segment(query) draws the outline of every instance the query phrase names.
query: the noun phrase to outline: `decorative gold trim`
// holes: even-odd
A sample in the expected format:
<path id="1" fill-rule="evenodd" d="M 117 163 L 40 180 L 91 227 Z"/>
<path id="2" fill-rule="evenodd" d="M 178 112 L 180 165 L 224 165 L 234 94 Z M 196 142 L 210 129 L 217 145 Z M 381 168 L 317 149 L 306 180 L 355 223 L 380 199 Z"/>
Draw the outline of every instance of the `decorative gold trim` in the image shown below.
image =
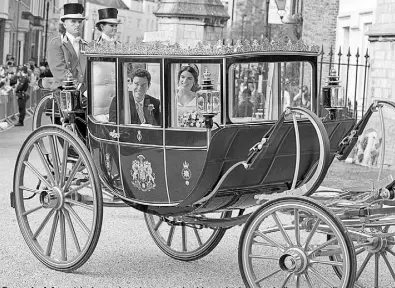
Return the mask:
<path id="1" fill-rule="evenodd" d="M 97 45 L 95 41 L 91 41 L 84 52 L 88 54 L 103 54 L 126 55 L 187 55 L 192 56 L 227 55 L 248 53 L 255 52 L 279 52 L 283 51 L 288 52 L 302 52 L 319 53 L 321 48 L 317 45 L 307 45 L 301 40 L 293 41 L 283 38 L 282 39 L 269 41 L 268 39 L 251 41 L 247 40 L 237 40 L 235 44 L 231 44 L 228 40 L 226 45 L 223 40 L 218 40 L 216 45 L 205 45 L 201 42 L 198 42 L 195 47 L 184 47 L 177 43 L 173 45 L 158 41 L 146 43 L 142 42 L 135 43 L 121 43 L 116 45 L 110 44 Z"/>

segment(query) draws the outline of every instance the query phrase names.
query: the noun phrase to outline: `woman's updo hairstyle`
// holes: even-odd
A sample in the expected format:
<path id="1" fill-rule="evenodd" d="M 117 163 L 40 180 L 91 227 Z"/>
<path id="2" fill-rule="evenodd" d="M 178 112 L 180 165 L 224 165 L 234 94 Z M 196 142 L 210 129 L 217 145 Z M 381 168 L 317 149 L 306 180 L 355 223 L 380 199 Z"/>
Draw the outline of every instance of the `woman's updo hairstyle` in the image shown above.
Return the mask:
<path id="1" fill-rule="evenodd" d="M 195 92 L 201 89 L 198 83 L 199 77 L 199 70 L 196 64 L 189 64 L 185 66 L 182 66 L 178 74 L 178 81 L 180 81 L 181 74 L 185 71 L 186 71 L 192 74 L 194 79 L 194 83 L 190 90 L 193 92 Z"/>

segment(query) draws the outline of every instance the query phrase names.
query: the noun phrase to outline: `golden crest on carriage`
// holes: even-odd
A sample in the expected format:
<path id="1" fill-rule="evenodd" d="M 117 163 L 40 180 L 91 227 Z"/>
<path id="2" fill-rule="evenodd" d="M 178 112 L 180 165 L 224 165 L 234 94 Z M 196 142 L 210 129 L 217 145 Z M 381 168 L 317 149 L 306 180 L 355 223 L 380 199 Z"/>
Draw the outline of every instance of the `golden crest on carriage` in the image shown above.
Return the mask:
<path id="1" fill-rule="evenodd" d="M 136 161 L 135 159 L 132 163 L 132 170 L 130 170 L 130 173 L 132 177 L 132 182 L 133 186 L 140 190 L 144 192 L 149 191 L 155 188 L 156 187 L 155 180 L 155 173 L 153 173 L 152 167 L 150 162 L 148 161 L 144 161 L 145 159 L 146 158 L 142 155 L 138 155 Z"/>

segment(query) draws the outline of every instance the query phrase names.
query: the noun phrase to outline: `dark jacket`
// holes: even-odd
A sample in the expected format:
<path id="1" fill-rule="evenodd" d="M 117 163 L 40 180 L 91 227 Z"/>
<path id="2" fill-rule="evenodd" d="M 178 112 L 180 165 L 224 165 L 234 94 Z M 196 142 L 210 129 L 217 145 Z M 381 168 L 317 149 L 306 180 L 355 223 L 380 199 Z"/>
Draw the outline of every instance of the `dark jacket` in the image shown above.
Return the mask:
<path id="1" fill-rule="evenodd" d="M 146 124 L 150 124 L 154 126 L 160 126 L 161 124 L 160 101 L 157 99 L 149 95 L 145 95 L 143 109 L 144 113 L 144 117 L 146 121 Z M 141 124 L 140 118 L 139 118 L 132 92 L 129 90 L 130 116 L 131 114 L 130 124 Z M 109 122 L 116 122 L 116 108 L 117 104 L 116 97 L 114 97 L 110 105 L 109 112 Z M 120 116 L 120 125 L 125 123 L 124 117 L 125 111 L 121 107 Z M 150 112 L 151 103 L 154 109 Z"/>
<path id="2" fill-rule="evenodd" d="M 16 88 L 15 91 L 17 97 L 19 98 L 23 98 L 23 99 L 27 98 L 26 91 L 28 90 L 29 86 L 29 82 L 30 82 L 28 77 L 26 76 L 20 76 L 19 79 L 19 83 Z"/>

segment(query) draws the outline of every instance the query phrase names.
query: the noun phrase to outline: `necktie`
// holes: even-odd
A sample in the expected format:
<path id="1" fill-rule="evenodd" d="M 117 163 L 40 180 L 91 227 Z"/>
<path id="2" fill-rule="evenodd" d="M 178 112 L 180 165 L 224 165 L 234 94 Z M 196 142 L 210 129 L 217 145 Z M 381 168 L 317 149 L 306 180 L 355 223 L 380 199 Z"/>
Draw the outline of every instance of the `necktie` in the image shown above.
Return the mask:
<path id="1" fill-rule="evenodd" d="M 144 114 L 142 104 L 139 102 L 135 104 L 137 104 L 137 110 L 138 114 L 141 124 L 144 124 L 145 122 Z"/>

